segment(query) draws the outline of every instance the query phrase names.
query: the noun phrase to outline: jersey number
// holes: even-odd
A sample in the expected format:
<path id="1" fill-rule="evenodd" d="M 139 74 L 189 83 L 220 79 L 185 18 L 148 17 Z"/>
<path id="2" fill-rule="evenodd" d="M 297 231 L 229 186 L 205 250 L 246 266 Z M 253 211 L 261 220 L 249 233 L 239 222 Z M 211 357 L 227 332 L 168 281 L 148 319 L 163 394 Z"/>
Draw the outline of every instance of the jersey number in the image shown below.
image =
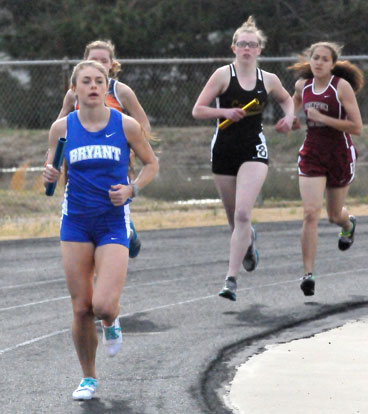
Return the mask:
<path id="1" fill-rule="evenodd" d="M 260 158 L 266 159 L 268 158 L 268 154 L 267 147 L 265 144 L 260 144 L 256 146 L 257 153 L 257 157 Z"/>

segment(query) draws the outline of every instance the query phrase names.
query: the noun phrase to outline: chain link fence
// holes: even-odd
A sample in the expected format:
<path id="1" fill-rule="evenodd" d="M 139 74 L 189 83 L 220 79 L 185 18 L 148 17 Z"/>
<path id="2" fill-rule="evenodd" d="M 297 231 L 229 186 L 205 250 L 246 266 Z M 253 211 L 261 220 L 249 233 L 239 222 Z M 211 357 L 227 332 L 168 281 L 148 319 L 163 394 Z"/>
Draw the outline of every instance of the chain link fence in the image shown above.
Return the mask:
<path id="1" fill-rule="evenodd" d="M 175 127 L 192 126 L 194 122 L 191 113 L 193 105 L 201 90 L 214 70 L 220 66 L 232 62 L 231 58 L 216 58 L 194 59 L 140 59 L 118 60 L 122 65 L 122 70 L 119 75 L 120 80 L 133 88 L 146 112 L 153 126 Z M 13 128 L 47 129 L 59 113 L 63 97 L 69 86 L 69 80 L 72 69 L 78 61 L 65 59 L 52 61 L 0 61 L 0 86 L 2 92 L 0 96 L 0 127 Z M 288 57 L 259 58 L 260 65 L 264 70 L 276 73 L 287 90 L 292 94 L 295 81 L 293 74 L 287 68 L 297 59 Z M 275 122 L 281 115 L 279 107 L 272 102 L 267 107 L 264 113 L 264 120 L 266 124 Z M 365 73 L 368 68 L 368 56 L 346 56 L 341 59 L 347 59 L 358 65 Z M 367 91 L 363 90 L 358 97 L 361 110 L 364 117 L 368 104 Z M 209 120 L 207 125 L 214 125 Z"/>
<path id="2" fill-rule="evenodd" d="M 192 118 L 191 112 L 195 101 L 211 74 L 220 66 L 232 62 L 230 58 L 200 59 L 140 59 L 118 60 L 123 65 L 118 79 L 132 87 L 147 114 L 153 129 L 159 140 L 153 144 L 160 158 L 160 175 L 142 194 L 156 200 L 178 200 L 218 198 L 210 172 L 210 143 L 214 129 L 215 121 L 197 121 Z M 21 216 L 28 214 L 44 214 L 51 211 L 59 211 L 63 187 L 59 185 L 55 197 L 45 197 L 40 177 L 45 151 L 47 147 L 47 132 L 60 111 L 64 95 L 69 86 L 69 79 L 73 66 L 79 61 L 66 59 L 51 61 L 0 61 L 0 192 L 1 196 L 0 213 L 1 217 Z M 296 168 L 297 148 L 293 153 L 293 159 L 282 158 L 277 152 L 273 154 L 272 146 L 282 139 L 267 135 L 271 155 L 279 164 L 271 165 L 272 171 L 263 189 L 263 198 L 281 198 L 298 199 Z M 292 94 L 295 81 L 293 73 L 287 69 L 297 58 L 275 57 L 259 59 L 260 68 L 278 75 L 286 89 Z M 283 114 L 276 103 L 271 99 L 264 113 L 264 124 L 271 127 Z M 368 91 L 365 87 L 357 96 L 364 122 L 367 123 L 368 109 Z M 358 65 L 367 76 L 368 56 L 344 56 L 349 60 Z M 302 142 L 304 133 L 301 131 L 286 139 L 286 145 L 293 146 L 289 141 Z"/>

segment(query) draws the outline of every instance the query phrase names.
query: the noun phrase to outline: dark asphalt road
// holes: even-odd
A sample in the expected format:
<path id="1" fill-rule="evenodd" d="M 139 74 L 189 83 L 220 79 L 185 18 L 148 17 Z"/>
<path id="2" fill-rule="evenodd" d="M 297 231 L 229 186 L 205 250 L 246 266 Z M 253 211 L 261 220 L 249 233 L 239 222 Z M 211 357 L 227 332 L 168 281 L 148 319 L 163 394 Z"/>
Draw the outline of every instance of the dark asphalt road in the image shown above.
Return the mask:
<path id="1" fill-rule="evenodd" d="M 368 218 L 360 217 L 357 224 L 356 241 L 351 250 L 343 253 L 337 250 L 337 228 L 323 220 L 320 224 L 319 250 L 316 267 L 317 283 L 315 297 L 305 298 L 299 287 L 302 268 L 299 240 L 301 222 L 258 223 L 258 243 L 261 259 L 258 269 L 252 274 L 242 270 L 237 303 L 217 297 L 227 268 L 230 232 L 224 227 L 199 228 L 140 232 L 143 245 L 140 256 L 130 262 L 127 283 L 121 298 L 121 322 L 124 334 L 124 347 L 114 360 L 106 357 L 101 345 L 98 350 L 97 369 L 100 385 L 95 398 L 89 402 L 74 402 L 70 395 L 80 381 L 81 373 L 72 342 L 70 329 L 72 317 L 70 300 L 64 279 L 58 240 L 50 239 L 0 242 L 0 314 L 1 326 L 0 347 L 0 413 L 35 414 L 113 413 L 136 414 L 229 414 L 222 397 L 238 365 L 267 344 L 308 336 L 342 324 L 348 320 L 368 315 L 368 260 L 366 252 L 368 240 Z"/>

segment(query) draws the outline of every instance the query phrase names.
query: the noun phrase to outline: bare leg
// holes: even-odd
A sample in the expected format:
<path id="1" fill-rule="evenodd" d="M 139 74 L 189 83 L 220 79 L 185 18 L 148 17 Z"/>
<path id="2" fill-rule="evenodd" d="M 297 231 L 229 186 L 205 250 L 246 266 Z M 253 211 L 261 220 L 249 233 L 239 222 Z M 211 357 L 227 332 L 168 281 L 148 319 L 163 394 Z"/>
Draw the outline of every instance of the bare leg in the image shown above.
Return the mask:
<path id="1" fill-rule="evenodd" d="M 304 212 L 302 232 L 301 237 L 301 243 L 304 268 L 305 273 L 313 272 L 314 265 L 316 256 L 318 236 L 318 223 L 322 209 L 324 192 L 326 184 L 326 177 L 309 177 L 299 176 L 299 185 Z"/>
<path id="2" fill-rule="evenodd" d="M 84 377 L 89 377 L 96 378 L 95 365 L 96 351 L 98 342 L 92 307 L 93 284 L 94 268 L 94 245 L 91 243 L 61 242 L 64 266 L 67 284 L 71 297 L 73 309 L 73 315 L 72 336 Z"/>
<path id="3" fill-rule="evenodd" d="M 233 229 L 230 245 L 230 260 L 227 275 L 236 277 L 238 273 L 246 251 L 251 243 L 251 212 L 267 175 L 268 167 L 266 164 L 258 162 L 246 162 L 241 167 L 235 180 L 224 179 L 224 176 L 215 176 L 215 181 L 225 207 L 228 217 L 230 226 L 233 225 Z M 233 210 L 233 216 L 230 215 Z M 233 184 L 230 187 L 229 183 Z"/>
<path id="4" fill-rule="evenodd" d="M 327 188 L 326 193 L 326 206 L 329 219 L 331 223 L 334 223 L 343 228 L 344 231 L 348 231 L 352 229 L 352 224 L 349 219 L 349 215 L 345 207 L 343 207 L 347 194 L 349 190 L 349 186 L 339 188 Z"/>
<path id="5" fill-rule="evenodd" d="M 124 246 L 117 244 L 107 244 L 102 246 L 97 247 L 95 255 L 96 269 L 97 278 L 93 295 L 93 311 L 97 318 L 103 320 L 104 326 L 110 326 L 119 314 L 120 308 L 119 300 L 126 279 L 128 260 L 128 249 Z"/>
<path id="6" fill-rule="evenodd" d="M 231 239 L 230 248 L 230 258 L 228 271 L 228 275 L 236 276 L 238 273 L 246 252 L 251 243 L 251 216 L 252 210 L 266 178 L 268 170 L 268 165 L 258 162 L 248 162 L 243 164 L 239 170 L 237 177 L 236 196 L 236 202 L 234 220 L 235 224 Z"/>
<path id="7" fill-rule="evenodd" d="M 223 204 L 228 221 L 231 231 L 235 230 L 234 229 L 234 215 L 235 211 L 236 189 L 236 176 L 214 175 L 214 181 Z"/>

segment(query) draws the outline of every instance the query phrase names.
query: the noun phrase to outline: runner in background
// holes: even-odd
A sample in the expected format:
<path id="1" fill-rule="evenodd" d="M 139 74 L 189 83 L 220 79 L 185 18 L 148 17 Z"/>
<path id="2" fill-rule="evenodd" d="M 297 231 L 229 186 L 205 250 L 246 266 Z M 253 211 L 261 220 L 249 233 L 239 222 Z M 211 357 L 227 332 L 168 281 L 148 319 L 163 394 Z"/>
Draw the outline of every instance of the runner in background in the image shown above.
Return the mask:
<path id="1" fill-rule="evenodd" d="M 338 240 L 338 248 L 343 251 L 349 249 L 353 243 L 356 224 L 356 218 L 348 213 L 344 205 L 349 188 L 355 176 L 355 168 L 357 155 L 350 134 L 360 135 L 362 130 L 362 121 L 355 94 L 363 85 L 363 74 L 356 66 L 347 61 L 342 62 L 338 60 L 341 47 L 333 42 L 318 42 L 310 46 L 302 55 L 299 62 L 291 66 L 299 78 L 295 85 L 294 102 L 296 115 L 302 107 L 306 117 L 307 128 L 305 140 L 299 152 L 298 166 L 299 172 L 299 185 L 304 212 L 301 241 L 304 269 L 301 288 L 305 296 L 315 295 L 315 277 L 313 273 L 317 249 L 318 233 L 318 224 L 323 204 L 324 194 L 326 194 L 326 207 L 329 221 L 342 228 Z M 300 122 L 296 117 L 293 128 L 300 128 Z"/>
<path id="2" fill-rule="evenodd" d="M 252 210 L 266 178 L 268 169 L 268 152 L 262 124 L 262 115 L 269 94 L 277 101 L 285 113 L 285 117 L 279 120 L 275 127 L 278 132 L 288 132 L 291 128 L 294 116 L 294 107 L 292 99 L 276 75 L 260 69 L 257 64 L 257 59 L 265 45 L 266 39 L 262 31 L 257 28 L 253 18 L 249 17 L 247 21 L 235 31 L 231 47 L 235 57 L 235 62 L 217 69 L 210 78 L 199 96 L 193 108 L 193 117 L 199 119 L 217 119 L 217 127 L 212 142 L 212 170 L 216 186 L 223 203 L 232 232 L 230 246 L 230 258 L 224 287 L 218 295 L 231 300 L 236 301 L 237 277 L 242 262 L 246 271 L 255 271 L 260 257 L 255 247 L 256 231 L 251 225 Z M 245 112 L 241 107 L 256 99 L 258 103 Z M 218 127 L 226 118 L 232 122 L 225 130 Z M 216 98 L 216 107 L 209 106 Z"/>

